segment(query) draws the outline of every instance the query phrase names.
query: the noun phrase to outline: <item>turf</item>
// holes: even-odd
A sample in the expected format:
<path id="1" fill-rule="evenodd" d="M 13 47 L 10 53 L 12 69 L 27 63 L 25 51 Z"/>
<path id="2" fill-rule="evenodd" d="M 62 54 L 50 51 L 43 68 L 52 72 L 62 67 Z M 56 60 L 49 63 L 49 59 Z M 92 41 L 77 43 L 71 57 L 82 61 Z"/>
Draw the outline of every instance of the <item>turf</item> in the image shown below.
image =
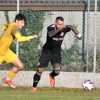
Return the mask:
<path id="1" fill-rule="evenodd" d="M 92 91 L 85 91 L 81 89 L 75 89 L 59 88 L 39 88 L 37 92 L 36 93 L 32 93 L 31 90 L 31 88 L 18 88 L 14 90 L 13 90 L 9 88 L 0 88 L 0 100 L 100 100 L 100 89 L 96 89 Z"/>

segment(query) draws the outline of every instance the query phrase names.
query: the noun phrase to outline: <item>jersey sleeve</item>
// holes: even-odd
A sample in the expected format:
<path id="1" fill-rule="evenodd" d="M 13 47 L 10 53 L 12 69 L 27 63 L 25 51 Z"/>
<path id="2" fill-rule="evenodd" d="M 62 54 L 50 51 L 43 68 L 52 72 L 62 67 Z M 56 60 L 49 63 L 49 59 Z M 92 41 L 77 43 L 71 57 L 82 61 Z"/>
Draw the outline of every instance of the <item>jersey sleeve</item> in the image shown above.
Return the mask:
<path id="1" fill-rule="evenodd" d="M 20 42 L 28 41 L 29 40 L 33 39 L 33 38 L 32 34 L 31 36 L 25 36 L 21 35 L 21 33 L 17 31 L 15 34 L 15 38 Z"/>
<path id="2" fill-rule="evenodd" d="M 56 35 L 59 31 L 58 29 L 57 31 L 53 25 L 52 26 L 48 26 L 47 29 L 47 33 L 49 37 L 52 37 Z"/>
<path id="3" fill-rule="evenodd" d="M 71 25 L 66 25 L 63 30 L 65 31 L 63 32 L 67 32 L 72 31 L 76 34 L 75 35 L 79 34 L 79 32 L 76 27 L 77 26 Z"/>
<path id="4" fill-rule="evenodd" d="M 76 36 L 77 34 L 78 36 L 79 32 L 75 26 L 73 25 L 66 25 L 64 29 L 64 31 L 69 32 L 69 31 L 73 31 Z"/>
<path id="5" fill-rule="evenodd" d="M 83 38 L 82 37 L 78 30 L 76 26 L 72 25 L 68 25 L 67 28 L 70 32 L 72 30 L 77 38 L 79 39 Z"/>
<path id="6" fill-rule="evenodd" d="M 63 30 L 65 33 L 71 31 L 72 29 L 71 25 L 66 25 Z"/>
<path id="7" fill-rule="evenodd" d="M 75 33 L 76 37 L 79 33 L 79 32 L 77 28 L 76 26 L 75 28 L 74 24 L 72 27 L 71 25 L 71 30 Z"/>

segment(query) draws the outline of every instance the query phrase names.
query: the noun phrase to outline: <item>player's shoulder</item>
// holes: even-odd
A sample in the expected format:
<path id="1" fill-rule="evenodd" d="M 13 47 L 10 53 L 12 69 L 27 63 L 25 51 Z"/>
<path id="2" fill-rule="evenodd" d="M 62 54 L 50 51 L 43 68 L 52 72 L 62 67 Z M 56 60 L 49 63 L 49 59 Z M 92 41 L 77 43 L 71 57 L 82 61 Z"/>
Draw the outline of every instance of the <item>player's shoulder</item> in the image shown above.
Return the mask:
<path id="1" fill-rule="evenodd" d="M 16 24 L 13 22 L 12 22 L 8 24 L 8 29 L 15 30 L 16 28 Z"/>
<path id="2" fill-rule="evenodd" d="M 14 22 L 12 22 L 8 24 L 9 26 L 14 27 L 16 26 Z"/>
<path id="3" fill-rule="evenodd" d="M 13 28 L 15 25 L 14 23 L 5 23 L 2 28 L 3 28 L 3 31 L 6 31 L 8 28 L 8 30 Z"/>
<path id="4" fill-rule="evenodd" d="M 55 26 L 56 25 L 52 24 L 47 27 L 48 28 L 55 28 Z"/>

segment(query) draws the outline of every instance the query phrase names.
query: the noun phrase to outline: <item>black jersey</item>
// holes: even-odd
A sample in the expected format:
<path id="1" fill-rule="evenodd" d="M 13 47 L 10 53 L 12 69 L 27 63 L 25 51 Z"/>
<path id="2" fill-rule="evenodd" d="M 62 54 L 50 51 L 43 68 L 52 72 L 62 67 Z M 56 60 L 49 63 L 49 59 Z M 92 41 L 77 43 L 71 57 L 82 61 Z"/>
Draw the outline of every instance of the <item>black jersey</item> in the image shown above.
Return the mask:
<path id="1" fill-rule="evenodd" d="M 58 30 L 55 26 L 56 25 L 51 24 L 53 25 L 48 26 L 47 29 L 47 39 L 45 45 L 44 44 L 43 48 L 52 49 L 56 48 L 57 49 L 61 49 L 61 45 L 64 39 L 65 34 L 70 31 L 72 30 L 76 35 L 79 33 L 76 29 L 76 28 L 70 25 L 66 25 L 62 30 Z"/>

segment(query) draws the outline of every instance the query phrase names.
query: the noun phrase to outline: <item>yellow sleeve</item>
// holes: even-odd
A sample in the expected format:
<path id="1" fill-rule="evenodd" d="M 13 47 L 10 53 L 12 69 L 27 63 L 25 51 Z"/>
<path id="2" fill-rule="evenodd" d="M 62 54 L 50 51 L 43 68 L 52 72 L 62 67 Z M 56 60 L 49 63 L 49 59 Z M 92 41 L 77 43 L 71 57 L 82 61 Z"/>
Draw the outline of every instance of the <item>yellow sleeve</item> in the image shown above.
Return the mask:
<path id="1" fill-rule="evenodd" d="M 33 38 L 32 34 L 31 36 L 25 36 L 21 35 L 21 33 L 20 32 L 16 32 L 15 35 L 16 38 L 19 42 L 23 41 L 21 42 L 26 41 L 33 39 Z"/>

